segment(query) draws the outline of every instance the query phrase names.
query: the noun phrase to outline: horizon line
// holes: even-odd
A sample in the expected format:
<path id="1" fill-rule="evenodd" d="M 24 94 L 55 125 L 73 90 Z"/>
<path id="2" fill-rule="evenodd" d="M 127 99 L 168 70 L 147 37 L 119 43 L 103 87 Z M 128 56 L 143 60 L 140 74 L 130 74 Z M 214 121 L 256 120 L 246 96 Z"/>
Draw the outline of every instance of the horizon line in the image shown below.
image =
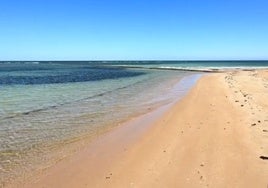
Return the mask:
<path id="1" fill-rule="evenodd" d="M 168 61 L 172 62 L 177 61 L 183 62 L 184 61 L 201 61 L 199 62 L 206 61 L 268 61 L 268 59 L 231 59 L 221 60 L 217 59 L 213 60 L 214 59 L 202 60 L 194 60 L 196 59 L 186 60 L 155 60 L 151 59 L 153 60 L 0 60 L 0 62 L 19 62 L 19 61 L 23 62 L 27 61 L 28 62 L 50 62 L 48 61 L 57 62 L 87 62 L 85 61 L 90 62 L 108 62 L 117 61 L 121 62 L 128 61 L 126 62 L 135 61 L 139 62 L 146 61 L 156 61 L 154 62 L 161 61 Z"/>

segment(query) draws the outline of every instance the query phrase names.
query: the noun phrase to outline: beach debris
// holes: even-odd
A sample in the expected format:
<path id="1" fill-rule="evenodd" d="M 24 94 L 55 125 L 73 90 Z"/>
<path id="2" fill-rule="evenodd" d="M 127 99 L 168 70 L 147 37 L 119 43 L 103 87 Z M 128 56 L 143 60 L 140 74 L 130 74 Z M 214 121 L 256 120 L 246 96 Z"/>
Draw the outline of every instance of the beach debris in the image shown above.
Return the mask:
<path id="1" fill-rule="evenodd" d="M 244 105 L 241 105 L 242 108 Z"/>
<path id="2" fill-rule="evenodd" d="M 239 100 L 235 100 L 235 102 L 239 102 Z"/>
<path id="3" fill-rule="evenodd" d="M 261 156 L 259 157 L 263 160 L 268 160 L 268 157 L 266 156 Z"/>
<path id="4" fill-rule="evenodd" d="M 201 167 L 205 166 L 203 165 L 205 164 L 200 164 Z"/>
<path id="5" fill-rule="evenodd" d="M 268 132 L 268 130 L 263 130 L 263 132 Z"/>
<path id="6" fill-rule="evenodd" d="M 258 119 L 258 123 L 261 123 L 260 119 L 259 121 Z"/>
<path id="7" fill-rule="evenodd" d="M 254 124 L 251 124 L 251 126 L 256 126 L 256 123 L 252 123 Z"/>

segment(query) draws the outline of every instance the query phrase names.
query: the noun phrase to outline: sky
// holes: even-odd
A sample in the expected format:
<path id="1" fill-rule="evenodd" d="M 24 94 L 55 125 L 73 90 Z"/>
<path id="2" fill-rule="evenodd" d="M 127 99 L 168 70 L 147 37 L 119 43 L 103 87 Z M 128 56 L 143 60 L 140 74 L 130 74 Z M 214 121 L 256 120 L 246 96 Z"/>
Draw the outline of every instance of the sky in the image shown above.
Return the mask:
<path id="1" fill-rule="evenodd" d="M 0 0 L 0 60 L 217 60 L 235 60 L 254 59 L 261 60 L 268 59 L 268 0 L 161 0 L 42 0 Z"/>

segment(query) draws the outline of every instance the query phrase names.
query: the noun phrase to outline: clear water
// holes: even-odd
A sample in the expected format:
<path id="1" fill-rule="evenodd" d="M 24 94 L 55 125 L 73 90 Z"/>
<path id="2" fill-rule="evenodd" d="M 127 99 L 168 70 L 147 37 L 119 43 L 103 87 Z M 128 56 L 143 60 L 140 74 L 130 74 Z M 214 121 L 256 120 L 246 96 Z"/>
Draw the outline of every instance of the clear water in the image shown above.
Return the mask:
<path id="1" fill-rule="evenodd" d="M 237 68 L 257 68 L 268 67 L 268 61 L 226 62 L 185 62 L 167 61 L 125 62 L 121 61 L 115 62 L 65 62 L 0 62 L 0 185 L 21 175 L 50 165 L 61 158 L 69 154 L 69 146 L 74 144 L 78 145 L 84 141 L 104 132 L 126 120 L 173 101 L 176 99 L 182 88 L 175 86 L 180 79 L 192 73 L 178 70 L 181 69 L 190 70 L 199 70 L 230 67 Z M 171 68 L 177 70 L 167 70 Z"/>
<path id="2" fill-rule="evenodd" d="M 10 63 L 2 62 L 0 65 L 0 172 L 1 182 L 3 183 L 41 167 L 49 165 L 58 160 L 62 157 L 68 155 L 68 146 L 82 141 L 95 136 L 109 129 L 130 118 L 146 112 L 150 109 L 154 108 L 172 101 L 176 96 L 167 94 L 181 78 L 190 73 L 179 71 L 160 71 L 140 69 L 129 69 L 98 65 L 86 62 L 57 62 L 51 63 L 45 62 L 41 63 L 31 62 L 14 62 Z"/>

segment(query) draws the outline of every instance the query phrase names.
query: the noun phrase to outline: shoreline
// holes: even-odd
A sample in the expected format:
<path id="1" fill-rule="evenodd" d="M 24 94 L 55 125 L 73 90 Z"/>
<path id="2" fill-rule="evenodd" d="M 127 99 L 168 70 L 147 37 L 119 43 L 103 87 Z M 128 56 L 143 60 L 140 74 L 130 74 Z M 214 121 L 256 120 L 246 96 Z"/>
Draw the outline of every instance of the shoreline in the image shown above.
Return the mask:
<path id="1" fill-rule="evenodd" d="M 36 85 L 24 86 L 4 87 L 4 97 L 2 101 L 5 105 L 5 98 L 12 100 L 16 95 L 17 92 L 24 91 L 18 98 L 20 102 L 14 102 L 14 111 L 24 109 L 23 105 L 37 107 L 39 110 L 39 102 L 45 106 L 52 96 L 51 103 L 60 103 L 61 93 L 72 101 L 70 104 L 57 105 L 51 109 L 36 112 L 23 115 L 19 114 L 13 119 L 0 120 L 3 135 L 2 142 L 7 144 L 1 145 L 2 153 L 1 151 L 0 183 L 0 187 L 16 180 L 17 178 L 24 179 L 50 166 L 80 150 L 96 137 L 110 130 L 128 120 L 141 115 L 157 108 L 173 100 L 175 95 L 169 96 L 166 95 L 181 78 L 191 73 L 182 73 L 161 71 L 149 71 L 144 76 L 119 79 L 80 83 L 73 83 L 61 85 L 54 84 L 48 85 Z M 3 106 L 3 109 L 13 107 L 7 103 L 7 107 Z M 100 95 L 91 95 L 95 93 L 100 93 Z M 43 102 L 42 95 L 44 95 L 45 99 Z M 94 98 L 86 98 L 92 96 Z M 12 150 L 7 149 L 12 147 Z M 6 89 L 8 91 L 5 95 Z M 27 95 L 28 92 L 32 94 Z M 75 100 L 81 98 L 82 100 Z"/>
<path id="2" fill-rule="evenodd" d="M 258 157 L 268 155 L 267 144 L 267 138 L 264 131 L 268 120 L 266 116 L 268 101 L 260 101 L 262 96 L 257 94 L 266 91 L 268 84 L 268 71 L 237 71 L 224 73 L 213 73 L 202 77 L 186 96 L 171 106 L 167 106 L 166 109 L 158 109 L 149 122 L 139 118 L 132 120 L 127 124 L 121 126 L 96 139 L 89 147 L 75 156 L 59 163 L 31 181 L 26 183 L 24 187 L 157 187 L 260 187 L 267 186 L 268 169 L 267 162 Z M 258 75 L 256 80 L 252 80 L 254 76 Z M 256 107 L 257 111 L 252 112 Z M 262 88 L 263 83 L 266 87 Z"/>
<path id="3" fill-rule="evenodd" d="M 139 114 L 124 120 L 120 122 L 117 126 L 113 126 L 102 132 L 96 135 L 91 138 L 87 138 L 81 143 L 76 143 L 72 146 L 68 146 L 70 150 L 76 151 L 68 154 L 70 155 L 64 155 L 64 157 L 60 158 L 56 161 L 52 162 L 55 164 L 42 167 L 37 169 L 36 172 L 24 175 L 23 177 L 19 177 L 11 181 L 4 184 L 4 187 L 19 187 L 26 182 L 34 180 L 34 178 L 45 175 L 43 174 L 49 171 L 63 161 L 67 161 L 78 155 L 79 155 L 89 148 L 96 147 L 93 145 L 98 145 L 98 143 L 102 141 L 99 140 L 105 139 L 111 135 L 116 134 L 120 134 L 120 132 L 127 132 L 127 135 L 131 135 L 130 129 L 136 131 L 136 132 L 132 139 L 132 142 L 137 141 L 138 137 L 139 137 L 149 128 L 153 121 L 157 119 L 175 103 L 186 95 L 192 87 L 194 87 L 195 82 L 204 74 L 198 73 L 200 74 L 190 74 L 183 77 L 176 83 L 173 86 L 168 93 L 172 95 L 171 98 L 176 93 L 176 98 L 172 101 L 165 104 L 158 105 L 154 108 L 149 108 L 147 112 L 146 111 L 142 114 Z M 131 140 L 128 136 L 124 138 L 126 142 L 131 142 Z M 142 124 L 143 126 L 138 125 Z M 78 147 L 79 149 L 74 148 Z M 121 133 L 121 137 L 123 134 Z"/>

